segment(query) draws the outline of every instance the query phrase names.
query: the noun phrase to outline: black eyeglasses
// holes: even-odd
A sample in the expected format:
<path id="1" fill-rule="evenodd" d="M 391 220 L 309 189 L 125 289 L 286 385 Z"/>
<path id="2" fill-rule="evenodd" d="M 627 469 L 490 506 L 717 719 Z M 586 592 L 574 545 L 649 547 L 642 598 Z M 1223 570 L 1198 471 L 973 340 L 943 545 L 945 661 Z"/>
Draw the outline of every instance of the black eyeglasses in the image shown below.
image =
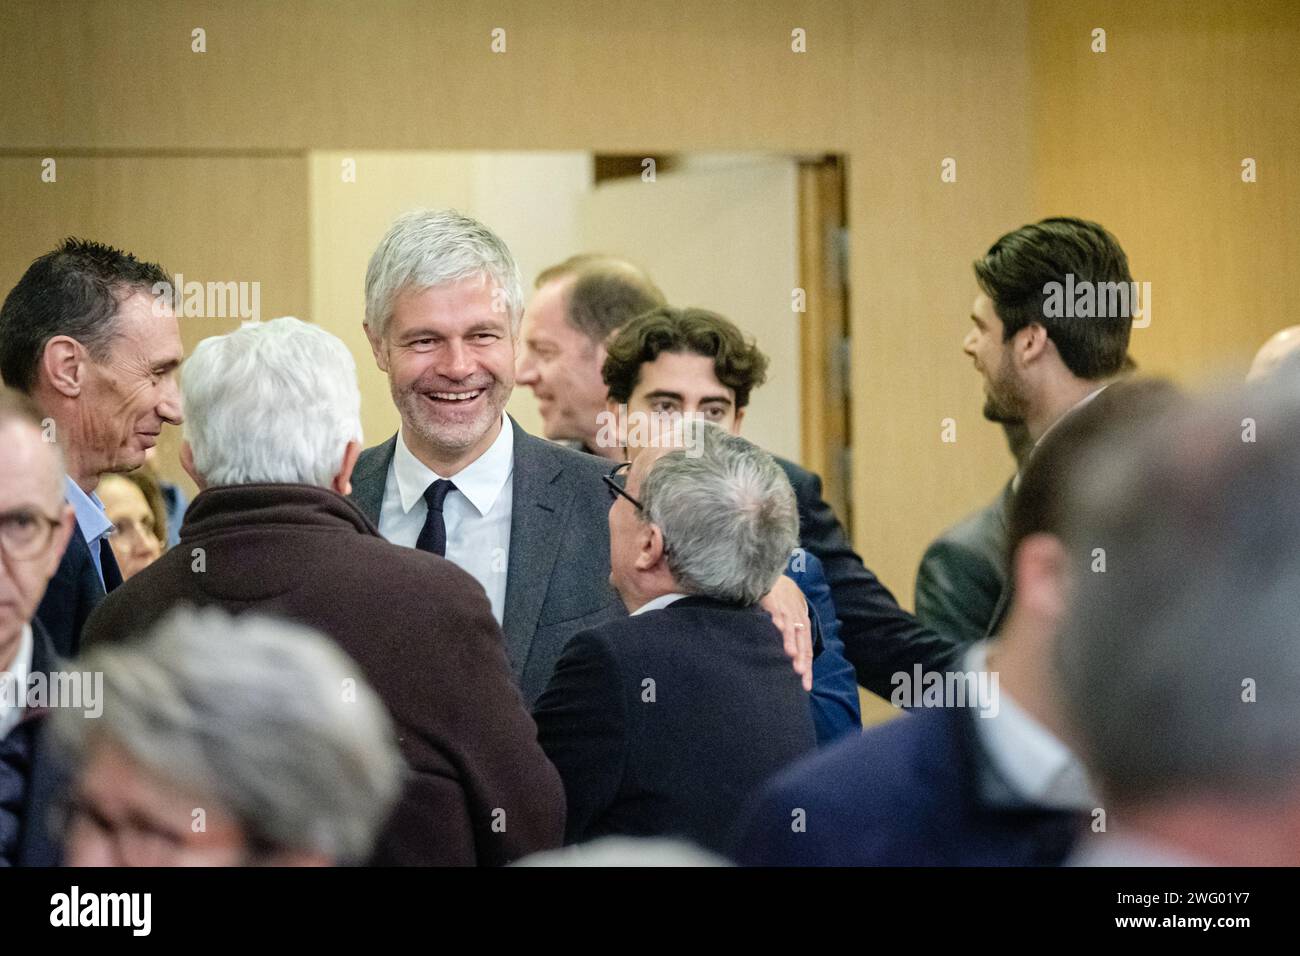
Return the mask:
<path id="1" fill-rule="evenodd" d="M 18 560 L 27 560 L 39 555 L 50 541 L 55 530 L 60 527 L 61 521 L 32 510 L 24 510 L 0 513 L 0 547 L 12 558 Z"/>
<path id="2" fill-rule="evenodd" d="M 639 510 L 644 510 L 642 504 L 635 498 L 628 493 L 618 479 L 624 477 L 623 473 L 629 466 L 630 462 L 623 462 L 602 478 L 608 488 L 612 503 L 616 503 L 619 496 L 624 497 Z"/>

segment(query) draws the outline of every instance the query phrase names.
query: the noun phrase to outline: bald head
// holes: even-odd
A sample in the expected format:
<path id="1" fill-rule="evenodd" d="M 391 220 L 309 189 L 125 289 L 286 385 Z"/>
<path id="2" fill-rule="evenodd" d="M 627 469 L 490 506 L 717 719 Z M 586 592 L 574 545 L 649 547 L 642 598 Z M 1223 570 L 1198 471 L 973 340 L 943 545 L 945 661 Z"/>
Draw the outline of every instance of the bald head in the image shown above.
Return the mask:
<path id="1" fill-rule="evenodd" d="M 1246 376 L 1246 382 L 1257 382 L 1271 377 L 1283 363 L 1300 351 L 1300 325 L 1293 325 L 1277 332 L 1270 337 L 1258 351 Z"/>

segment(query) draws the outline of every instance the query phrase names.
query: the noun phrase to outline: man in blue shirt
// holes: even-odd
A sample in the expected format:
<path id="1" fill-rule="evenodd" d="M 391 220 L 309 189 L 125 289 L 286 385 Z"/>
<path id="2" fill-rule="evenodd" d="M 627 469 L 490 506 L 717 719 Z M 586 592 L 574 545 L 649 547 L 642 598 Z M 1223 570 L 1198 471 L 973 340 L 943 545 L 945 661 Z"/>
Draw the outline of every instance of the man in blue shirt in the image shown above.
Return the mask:
<path id="1" fill-rule="evenodd" d="M 67 501 L 75 510 L 78 533 L 73 535 L 37 613 L 58 655 L 71 656 L 79 650 L 82 624 L 105 594 L 122 582 L 107 539 L 113 528 L 94 492 L 102 474 L 131 471 L 144 463 L 148 450 L 156 445 L 164 424 L 181 424 L 182 414 L 176 374 L 183 356 L 170 277 L 161 266 L 97 242 L 70 238 L 32 263 L 0 307 L 0 374 L 6 384 L 30 396 L 43 413 L 44 440 L 58 443 L 65 461 Z"/>

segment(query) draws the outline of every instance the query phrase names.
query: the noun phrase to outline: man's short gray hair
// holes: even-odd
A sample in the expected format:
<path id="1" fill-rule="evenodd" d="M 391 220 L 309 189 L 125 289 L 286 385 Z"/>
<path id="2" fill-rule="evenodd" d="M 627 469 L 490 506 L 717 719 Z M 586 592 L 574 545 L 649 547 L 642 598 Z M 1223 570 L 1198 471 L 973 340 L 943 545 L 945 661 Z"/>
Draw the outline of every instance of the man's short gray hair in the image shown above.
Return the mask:
<path id="1" fill-rule="evenodd" d="M 1133 806 L 1194 794 L 1262 794 L 1300 779 L 1300 494 L 1300 398 L 1295 389 L 1263 388 L 1226 395 L 1166 414 L 1139 435 L 1090 448 L 1070 489 L 1065 537 L 1078 585 L 1055 647 L 1066 715 L 1079 737 L 1081 753 L 1107 797 Z"/>
<path id="2" fill-rule="evenodd" d="M 203 339 L 182 368 L 181 385 L 185 416 L 184 434 L 191 447 L 195 467 L 208 484 L 297 483 L 328 488 L 340 470 L 348 442 L 361 442 L 360 399 L 354 359 L 343 341 L 322 329 L 286 316 L 264 323 L 250 323 L 227 335 Z"/>
<path id="3" fill-rule="evenodd" d="M 173 611 L 143 638 L 116 645 L 98 645 L 86 654 L 80 669 L 103 674 L 103 715 L 93 720 L 74 708 L 53 711 L 53 732 L 76 763 L 100 740 L 112 741 L 158 777 L 182 789 L 210 797 L 240 822 L 247 838 L 278 850 L 318 852 L 338 862 L 364 862 L 399 794 L 404 767 L 387 710 L 361 676 L 360 668 L 327 637 L 300 625 L 257 616 L 231 617 L 218 609 Z"/>
<path id="4" fill-rule="evenodd" d="M 517 336 L 523 309 L 522 281 L 516 262 L 503 240 L 481 223 L 454 210 L 417 210 L 403 214 L 394 221 L 371 257 L 365 279 L 365 323 L 377 337 L 384 338 L 396 298 L 406 290 L 418 291 L 484 275 L 498 292 L 508 313 L 512 335 Z"/>
<path id="5" fill-rule="evenodd" d="M 668 568 L 683 590 L 746 606 L 755 604 L 772 588 L 798 542 L 798 514 L 795 496 L 788 478 L 769 453 L 711 423 L 689 418 L 681 424 L 685 448 L 667 453 L 654 462 L 641 482 L 642 518 L 659 526 L 663 535 Z"/>

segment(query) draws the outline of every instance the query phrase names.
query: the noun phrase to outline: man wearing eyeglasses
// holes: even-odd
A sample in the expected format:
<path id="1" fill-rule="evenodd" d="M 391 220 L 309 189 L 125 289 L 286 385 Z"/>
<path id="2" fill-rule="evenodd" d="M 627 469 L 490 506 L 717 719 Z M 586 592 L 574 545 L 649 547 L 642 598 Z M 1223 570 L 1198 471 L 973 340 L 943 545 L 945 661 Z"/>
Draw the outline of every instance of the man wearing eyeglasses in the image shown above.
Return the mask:
<path id="1" fill-rule="evenodd" d="M 29 829 L 33 799 L 31 783 L 39 720 L 29 720 L 26 705 L 29 674 L 49 672 L 56 662 L 49 637 L 34 615 L 75 526 L 74 509 L 64 501 L 62 469 L 55 446 L 43 440 L 40 413 L 29 399 L 7 388 L 0 388 L 0 864 L 15 862 Z"/>
<path id="2" fill-rule="evenodd" d="M 758 603 L 772 590 L 798 540 L 798 512 L 794 492 L 781 469 L 768 453 L 710 423 L 686 418 L 670 445 L 641 450 L 626 475 L 605 477 L 613 502 L 609 509 L 610 581 L 631 615 L 581 632 L 570 641 L 534 711 L 540 742 L 563 778 L 567 800 L 566 843 L 579 843 L 611 834 L 683 837 L 709 849 L 723 850 L 736 814 L 766 779 L 817 746 L 813 717 L 799 679 L 790 671 L 775 624 Z"/>

